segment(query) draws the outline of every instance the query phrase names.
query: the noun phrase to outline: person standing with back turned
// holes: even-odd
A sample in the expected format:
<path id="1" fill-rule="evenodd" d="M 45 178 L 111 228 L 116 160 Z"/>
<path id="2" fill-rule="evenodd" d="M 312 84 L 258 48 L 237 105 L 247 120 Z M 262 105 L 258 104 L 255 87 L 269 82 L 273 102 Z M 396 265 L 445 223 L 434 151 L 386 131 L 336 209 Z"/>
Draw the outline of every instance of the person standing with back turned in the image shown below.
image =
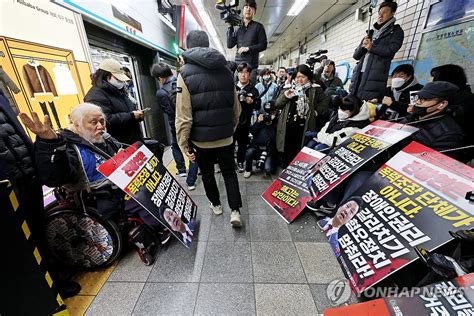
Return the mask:
<path id="1" fill-rule="evenodd" d="M 239 120 L 241 109 L 232 74 L 228 68 L 225 57 L 215 49 L 209 47 L 209 39 L 205 31 L 192 31 L 187 35 L 186 42 L 188 50 L 182 54 L 185 62 L 177 82 L 176 129 L 178 144 L 191 161 L 197 161 L 202 174 L 202 179 L 206 194 L 210 202 L 209 206 L 217 216 L 223 213 L 219 192 L 214 175 L 214 164 L 218 163 L 223 174 L 231 215 L 231 223 L 233 227 L 241 227 L 240 210 L 242 204 L 238 180 L 235 170 L 233 135 Z"/>

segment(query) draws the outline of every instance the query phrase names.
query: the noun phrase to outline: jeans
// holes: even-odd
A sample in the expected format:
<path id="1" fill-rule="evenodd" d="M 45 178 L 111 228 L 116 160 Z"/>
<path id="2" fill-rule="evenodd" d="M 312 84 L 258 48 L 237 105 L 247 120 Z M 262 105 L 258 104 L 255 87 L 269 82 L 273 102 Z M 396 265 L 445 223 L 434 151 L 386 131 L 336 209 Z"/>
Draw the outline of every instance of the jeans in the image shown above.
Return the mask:
<path id="1" fill-rule="evenodd" d="M 201 170 L 203 184 L 208 200 L 214 205 L 221 205 L 220 200 L 220 196 L 214 174 L 214 164 L 218 163 L 220 167 L 225 184 L 229 206 L 231 210 L 238 210 L 242 207 L 242 203 L 238 180 L 235 170 L 234 151 L 234 145 L 232 144 L 224 147 L 212 148 L 200 148 L 194 145 L 197 164 Z"/>
<path id="2" fill-rule="evenodd" d="M 251 147 L 247 149 L 246 156 L 246 164 L 245 171 L 249 171 L 248 172 L 252 171 L 252 166 L 253 160 L 257 160 L 258 161 L 260 157 L 262 152 L 263 151 L 256 147 Z M 265 161 L 263 170 L 264 170 L 267 175 L 269 175 L 273 173 L 275 169 L 276 163 L 276 159 L 268 152 L 267 151 L 267 156 Z"/>
<path id="3" fill-rule="evenodd" d="M 330 147 L 325 144 L 323 144 L 318 142 L 313 139 L 311 139 L 306 145 L 306 147 L 308 147 L 317 151 L 321 151 L 328 148 Z"/>
<path id="4" fill-rule="evenodd" d="M 234 139 L 238 146 L 237 155 L 237 162 L 239 163 L 243 163 L 245 159 L 247 147 L 249 142 L 249 135 L 250 125 L 248 124 L 239 124 L 236 129 L 236 130 L 234 134 Z"/>
<path id="5" fill-rule="evenodd" d="M 173 157 L 175 161 L 177 169 L 181 174 L 186 172 L 185 160 L 183 155 L 177 143 L 176 132 L 172 130 L 171 137 L 172 135 L 172 142 L 171 146 Z M 198 171 L 198 167 L 197 163 L 190 162 L 189 163 L 189 169 L 186 181 L 186 184 L 189 186 L 195 185 L 197 179 Z"/>
<path id="6" fill-rule="evenodd" d="M 184 157 L 177 143 L 176 131 L 171 130 L 171 144 L 172 154 L 175 161 L 177 170 L 181 173 L 185 173 L 186 172 L 185 161 Z"/>

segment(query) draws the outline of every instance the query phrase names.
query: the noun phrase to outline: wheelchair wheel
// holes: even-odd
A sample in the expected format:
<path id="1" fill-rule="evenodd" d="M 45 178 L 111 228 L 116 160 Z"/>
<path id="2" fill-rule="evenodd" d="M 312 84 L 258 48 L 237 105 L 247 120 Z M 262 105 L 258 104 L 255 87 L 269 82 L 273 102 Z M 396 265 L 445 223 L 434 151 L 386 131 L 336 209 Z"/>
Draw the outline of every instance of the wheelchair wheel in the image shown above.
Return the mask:
<path id="1" fill-rule="evenodd" d="M 123 247 L 123 243 L 122 236 L 117 226 L 112 220 L 108 220 L 101 218 L 93 208 L 87 207 L 85 213 L 80 207 L 73 205 L 57 205 L 46 212 L 46 239 L 49 251 L 53 259 L 58 263 L 65 266 L 83 269 L 90 269 L 106 267 L 112 263 L 119 255 Z"/>

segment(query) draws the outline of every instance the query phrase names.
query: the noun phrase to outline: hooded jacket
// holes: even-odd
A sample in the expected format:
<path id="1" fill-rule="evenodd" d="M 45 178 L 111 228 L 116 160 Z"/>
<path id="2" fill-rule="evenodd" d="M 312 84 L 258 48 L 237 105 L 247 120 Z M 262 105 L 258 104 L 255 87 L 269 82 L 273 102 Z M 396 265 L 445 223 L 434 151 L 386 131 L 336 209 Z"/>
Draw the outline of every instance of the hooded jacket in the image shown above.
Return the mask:
<path id="1" fill-rule="evenodd" d="M 128 144 L 132 144 L 138 141 L 143 141 L 143 139 L 139 124 L 140 121 L 135 119 L 133 111 L 137 110 L 136 107 L 128 97 L 127 93 L 119 90 L 106 81 L 104 81 L 90 88 L 83 101 L 99 105 L 107 118 L 107 129 L 110 134 L 119 141 Z"/>
<path id="2" fill-rule="evenodd" d="M 326 144 L 326 145 L 331 147 L 335 140 L 335 145 L 339 145 L 343 142 L 349 137 L 360 129 L 370 124 L 369 115 L 369 110 L 366 102 L 364 102 L 358 114 L 345 120 L 339 120 L 338 118 L 337 111 L 332 117 L 323 127 L 317 135 L 316 140 L 320 143 Z"/>
<path id="3" fill-rule="evenodd" d="M 356 49 L 352 57 L 358 61 L 353 71 L 351 86 L 349 90 L 351 94 L 355 95 L 362 100 L 370 100 L 375 98 L 381 101 L 385 93 L 389 70 L 392 59 L 403 43 L 404 33 L 400 25 L 395 24 L 395 19 L 388 21 L 389 25 L 385 26 L 380 26 L 376 23 L 374 27 L 379 29 L 383 28 L 377 38 L 373 42 L 373 46 L 369 51 L 362 46 L 362 41 Z M 365 63 L 365 71 L 361 71 Z"/>
<path id="4" fill-rule="evenodd" d="M 234 81 L 224 56 L 214 49 L 206 47 L 195 47 L 182 54 L 186 62 L 178 78 L 177 87 L 176 128 L 178 143 L 182 150 L 187 150 L 189 140 L 203 148 L 215 148 L 232 144 L 232 138 L 240 113 L 240 103 L 237 97 Z"/>

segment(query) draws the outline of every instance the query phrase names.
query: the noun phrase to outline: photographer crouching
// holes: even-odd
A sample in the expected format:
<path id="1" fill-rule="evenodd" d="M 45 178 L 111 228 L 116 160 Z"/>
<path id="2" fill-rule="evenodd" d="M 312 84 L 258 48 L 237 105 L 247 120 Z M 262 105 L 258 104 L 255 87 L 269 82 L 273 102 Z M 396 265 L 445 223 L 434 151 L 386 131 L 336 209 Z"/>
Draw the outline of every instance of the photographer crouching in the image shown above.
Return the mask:
<path id="1" fill-rule="evenodd" d="M 259 57 L 259 53 L 267 49 L 267 38 L 265 30 L 262 24 L 253 20 L 256 13 L 257 6 L 255 0 L 248 0 L 244 2 L 243 13 L 243 22 L 235 32 L 234 29 L 234 25 L 229 23 L 230 25 L 227 34 L 227 47 L 230 49 L 237 45 L 237 50 L 235 58 L 235 62 L 238 64 L 245 62 L 253 68 L 249 79 L 255 84 L 257 75 Z"/>
<path id="2" fill-rule="evenodd" d="M 251 82 L 250 79 L 250 74 L 252 71 L 252 67 L 248 64 L 244 62 L 237 67 L 238 77 L 237 87 L 236 87 L 242 110 L 239 119 L 239 123 L 234 134 L 234 139 L 237 143 L 238 147 L 237 156 L 237 164 L 239 173 L 244 172 L 244 163 L 247 146 L 249 142 L 249 133 L 252 115 L 254 110 L 260 110 L 260 101 L 259 92 Z"/>
<path id="3" fill-rule="evenodd" d="M 270 101 L 264 105 L 264 113 L 259 114 L 257 118 L 257 122 L 253 125 L 250 132 L 254 136 L 246 153 L 246 165 L 244 174 L 244 178 L 249 178 L 252 174 L 252 167 L 253 160 L 257 160 L 256 165 L 257 169 L 263 170 L 268 177 L 275 171 L 277 158 L 276 141 L 276 128 L 279 110 L 275 106 L 275 101 Z"/>

